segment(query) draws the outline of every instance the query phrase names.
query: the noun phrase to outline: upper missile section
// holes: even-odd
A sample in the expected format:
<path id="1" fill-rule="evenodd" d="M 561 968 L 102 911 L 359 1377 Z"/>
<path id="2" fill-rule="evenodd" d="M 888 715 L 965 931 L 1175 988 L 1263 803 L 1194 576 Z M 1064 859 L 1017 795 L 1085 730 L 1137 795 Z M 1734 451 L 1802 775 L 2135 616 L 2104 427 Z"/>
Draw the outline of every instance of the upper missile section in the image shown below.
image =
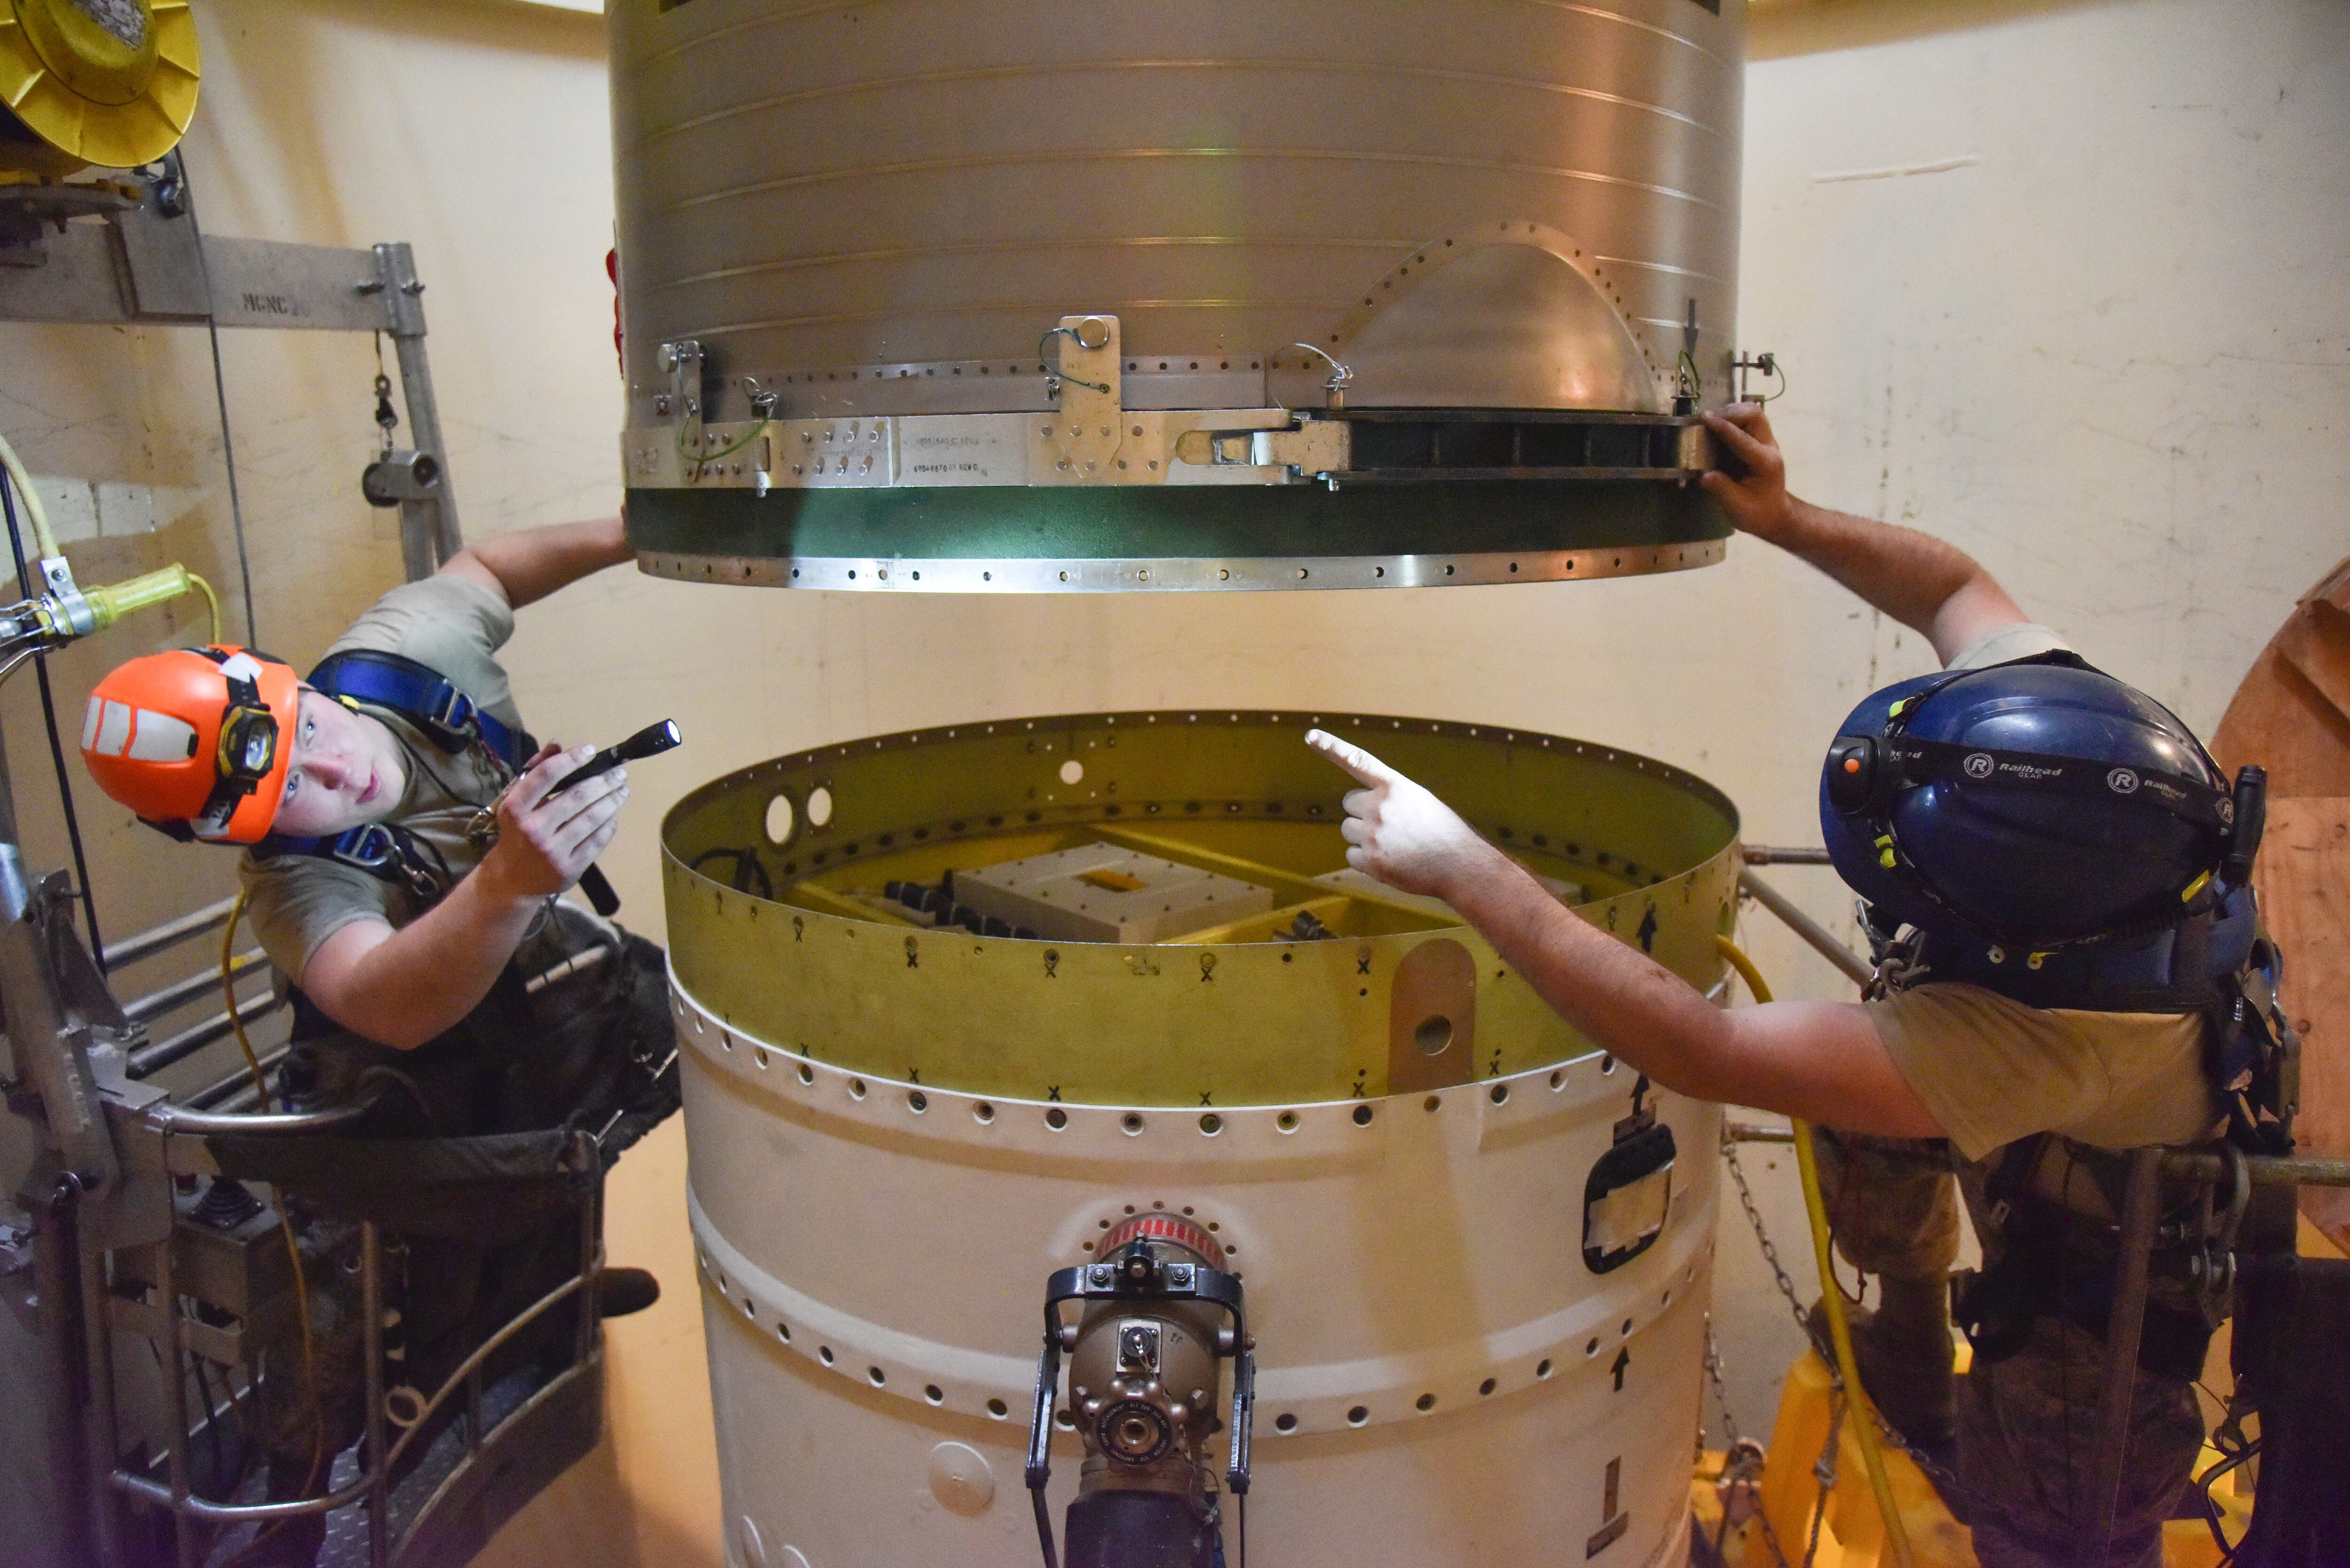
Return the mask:
<path id="1" fill-rule="evenodd" d="M 1728 400 L 1732 378 L 1743 0 L 1193 0 L 1170 5 L 932 0 L 613 0 L 611 31 L 628 421 L 622 442 L 631 533 L 648 571 L 699 580 L 860 589 L 998 591 L 1359 587 L 1541 580 L 1669 569 L 1718 560 L 1728 527 L 1694 483 L 1717 458 L 1696 412 Z"/>

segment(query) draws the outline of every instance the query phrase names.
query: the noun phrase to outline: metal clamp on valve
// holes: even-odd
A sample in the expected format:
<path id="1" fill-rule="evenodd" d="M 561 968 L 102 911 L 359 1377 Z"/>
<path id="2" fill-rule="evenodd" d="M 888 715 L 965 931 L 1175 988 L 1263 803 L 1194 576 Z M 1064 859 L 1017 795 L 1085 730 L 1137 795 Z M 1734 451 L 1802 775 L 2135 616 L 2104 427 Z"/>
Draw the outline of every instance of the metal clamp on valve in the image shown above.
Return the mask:
<path id="1" fill-rule="evenodd" d="M 1068 1568 L 1219 1568 L 1222 1562 L 1221 1509 L 1207 1446 L 1219 1426 L 1215 1412 L 1220 1358 L 1232 1358 L 1230 1456 L 1223 1482 L 1235 1498 L 1244 1498 L 1249 1485 L 1254 1362 L 1240 1281 L 1222 1269 L 1222 1249 L 1205 1230 L 1187 1220 L 1155 1212 L 1130 1219 L 1106 1235 L 1096 1262 L 1055 1272 L 1046 1283 L 1045 1323 L 1025 1469 L 1046 1568 L 1060 1568 L 1045 1498 L 1061 1355 L 1070 1355 L 1069 1415 L 1086 1448 L 1077 1497 L 1068 1508 L 1066 1534 Z M 1072 1300 L 1087 1303 L 1076 1323 L 1064 1323 L 1059 1309 Z M 1244 1502 L 1238 1558 L 1245 1564 Z"/>

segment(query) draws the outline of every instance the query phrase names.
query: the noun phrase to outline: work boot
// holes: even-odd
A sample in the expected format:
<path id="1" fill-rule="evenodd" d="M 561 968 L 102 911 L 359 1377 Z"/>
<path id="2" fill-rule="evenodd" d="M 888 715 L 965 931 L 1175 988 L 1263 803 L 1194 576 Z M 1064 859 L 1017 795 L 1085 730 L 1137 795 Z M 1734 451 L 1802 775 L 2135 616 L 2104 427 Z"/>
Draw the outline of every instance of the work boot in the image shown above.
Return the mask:
<path id="1" fill-rule="evenodd" d="M 1911 1445 L 1936 1456 L 1950 1449 L 1955 1437 L 1955 1384 L 1946 1278 L 1910 1279 L 1879 1275 L 1880 1304 L 1877 1309 L 1849 1309 L 1847 1314 L 1855 1357 L 1865 1390 L 1882 1416 Z M 1815 1303 L 1807 1316 L 1816 1343 L 1832 1345 L 1824 1303 Z"/>
<path id="2" fill-rule="evenodd" d="M 661 1290 L 656 1277 L 647 1270 L 631 1267 L 607 1267 L 598 1272 L 596 1282 L 598 1315 L 607 1320 L 634 1314 L 654 1305 Z"/>

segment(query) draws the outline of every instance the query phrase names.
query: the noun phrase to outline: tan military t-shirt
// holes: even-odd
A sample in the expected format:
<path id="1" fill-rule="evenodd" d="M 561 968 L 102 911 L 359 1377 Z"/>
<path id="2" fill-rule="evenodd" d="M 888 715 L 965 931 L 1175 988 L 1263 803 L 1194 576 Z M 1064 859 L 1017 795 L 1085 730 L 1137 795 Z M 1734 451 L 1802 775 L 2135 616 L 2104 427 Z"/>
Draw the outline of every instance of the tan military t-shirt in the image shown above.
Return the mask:
<path id="1" fill-rule="evenodd" d="M 2033 1008 L 1981 987 L 1960 982 L 1933 982 L 1866 1006 L 1897 1068 L 1966 1158 L 1976 1161 L 2019 1137 L 2048 1130 L 2101 1148 L 2196 1143 L 2212 1136 L 2223 1112 L 2202 1068 L 2203 1020 L 2195 1013 L 2122 1013 Z"/>
<path id="2" fill-rule="evenodd" d="M 328 649 L 366 649 L 401 654 L 443 674 L 478 704 L 515 729 L 522 728 L 506 678 L 493 654 L 513 634 L 513 613 L 502 596 L 469 578 L 444 574 L 392 588 Z M 348 924 L 375 919 L 399 929 L 426 907 L 405 888 L 358 868 L 310 855 L 259 858 L 248 852 L 240 865 L 252 929 L 274 963 L 299 983 L 304 969 L 321 943 Z M 385 710 L 361 704 L 363 711 L 384 722 L 400 742 L 409 764 L 407 786 L 390 818 L 445 863 L 451 884 L 472 869 L 484 850 L 465 835 L 476 810 L 493 801 L 507 781 L 505 772 L 477 747 L 452 757 L 404 721 Z"/>

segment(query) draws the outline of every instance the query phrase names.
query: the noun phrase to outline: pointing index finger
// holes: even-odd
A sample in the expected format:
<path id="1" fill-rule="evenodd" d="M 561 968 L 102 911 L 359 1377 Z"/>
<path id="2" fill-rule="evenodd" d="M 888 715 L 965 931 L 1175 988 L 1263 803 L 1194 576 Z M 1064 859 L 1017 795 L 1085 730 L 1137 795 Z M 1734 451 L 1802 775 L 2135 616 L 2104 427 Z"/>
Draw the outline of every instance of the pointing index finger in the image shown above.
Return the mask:
<path id="1" fill-rule="evenodd" d="M 1308 731 L 1305 742 L 1366 786 L 1374 786 L 1389 782 L 1395 775 L 1386 764 L 1367 751 L 1320 730 Z"/>

